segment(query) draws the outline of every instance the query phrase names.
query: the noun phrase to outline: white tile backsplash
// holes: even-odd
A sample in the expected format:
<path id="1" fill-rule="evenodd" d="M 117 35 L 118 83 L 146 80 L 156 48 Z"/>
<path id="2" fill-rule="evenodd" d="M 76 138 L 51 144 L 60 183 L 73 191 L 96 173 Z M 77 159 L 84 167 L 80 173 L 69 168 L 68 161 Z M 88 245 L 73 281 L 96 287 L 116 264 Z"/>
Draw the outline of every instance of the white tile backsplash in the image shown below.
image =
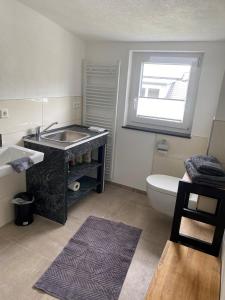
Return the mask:
<path id="1" fill-rule="evenodd" d="M 21 191 L 25 191 L 25 173 L 18 174 L 14 173 L 12 175 L 6 176 L 1 178 L 0 183 L 0 199 L 4 197 L 11 197 L 11 198 L 17 193 Z"/>
<path id="2" fill-rule="evenodd" d="M 0 109 L 7 108 L 9 112 L 9 118 L 0 119 L 0 130 L 2 134 L 12 133 L 24 131 L 42 125 L 42 100 L 38 99 L 19 99 L 15 100 L 0 100 Z"/>
<path id="3" fill-rule="evenodd" d="M 185 171 L 184 164 L 184 160 L 192 155 L 197 154 L 206 154 L 207 150 L 208 140 L 207 138 L 201 137 L 193 136 L 189 139 L 177 137 L 164 135 L 157 135 L 156 140 L 156 144 L 161 140 L 165 139 L 169 146 L 168 152 L 162 154 L 155 149 L 154 154 L 153 161 L 152 174 L 163 174 L 178 177 L 183 177 Z"/>
<path id="4" fill-rule="evenodd" d="M 43 126 L 47 126 L 48 124 L 56 121 L 60 124 L 71 123 L 80 123 L 81 117 L 81 97 L 64 97 L 63 100 L 63 106 L 61 98 L 49 98 L 45 101 L 43 103 Z"/>
<path id="5" fill-rule="evenodd" d="M 0 183 L 0 227 L 13 220 L 13 206 L 11 203 L 11 201 L 14 195 L 20 192 L 22 192 L 26 191 L 25 173 L 21 173 L 23 174 L 14 174 L 1 178 Z"/>
<path id="6" fill-rule="evenodd" d="M 3 142 L 3 146 L 7 146 L 17 144 L 15 145 L 23 146 L 23 142 L 22 137 L 28 134 L 29 134 L 29 130 L 26 130 L 24 131 L 13 132 L 5 133 L 2 135 Z"/>
<path id="7" fill-rule="evenodd" d="M 209 147 L 209 154 L 213 155 L 223 164 L 225 164 L 225 121 L 218 120 L 214 120 L 213 123 L 210 140 Z"/>
<path id="8" fill-rule="evenodd" d="M 3 134 L 3 145 L 16 144 L 21 144 L 21 138 L 26 135 L 34 131 L 37 126 L 41 126 L 43 127 L 47 126 L 51 123 L 56 121 L 59 123 L 57 127 L 65 126 L 73 124 L 81 124 L 82 97 L 76 96 L 78 97 L 72 96 L 74 97 L 61 97 L 34 99 L 1 100 L 0 101 L 0 108 L 8 108 L 9 112 L 9 118 L 4 119 L 0 119 L 0 133 Z"/>

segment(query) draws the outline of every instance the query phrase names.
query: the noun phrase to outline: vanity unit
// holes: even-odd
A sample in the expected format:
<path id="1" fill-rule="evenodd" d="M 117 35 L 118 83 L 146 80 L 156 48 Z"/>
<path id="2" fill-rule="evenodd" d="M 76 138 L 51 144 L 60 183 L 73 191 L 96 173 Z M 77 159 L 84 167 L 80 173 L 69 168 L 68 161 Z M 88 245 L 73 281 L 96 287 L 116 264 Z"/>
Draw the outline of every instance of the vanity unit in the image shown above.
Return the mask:
<path id="1" fill-rule="evenodd" d="M 96 192 L 101 193 L 104 191 L 105 155 L 108 131 L 100 133 L 93 132 L 82 126 L 74 125 L 52 130 L 40 136 L 34 135 L 24 137 L 24 147 L 43 152 L 45 158 L 43 162 L 28 170 L 26 174 L 27 187 L 27 191 L 35 195 L 35 213 L 53 220 L 62 224 L 66 223 L 68 208 L 86 195 L 92 190 L 96 190 Z M 71 163 L 78 157 L 80 157 L 90 151 L 94 154 L 95 158 L 89 162 L 72 165 Z M 80 181 L 80 187 L 79 191 L 70 191 L 67 186 L 75 181 Z"/>

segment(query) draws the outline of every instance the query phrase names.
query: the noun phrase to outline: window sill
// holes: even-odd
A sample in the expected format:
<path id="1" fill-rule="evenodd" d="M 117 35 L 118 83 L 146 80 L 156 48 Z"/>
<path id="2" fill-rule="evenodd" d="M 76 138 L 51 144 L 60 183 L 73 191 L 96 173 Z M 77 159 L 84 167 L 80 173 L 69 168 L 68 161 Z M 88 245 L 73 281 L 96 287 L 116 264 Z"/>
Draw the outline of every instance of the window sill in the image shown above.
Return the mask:
<path id="1" fill-rule="evenodd" d="M 122 128 L 127 129 L 139 131 L 155 133 L 160 134 L 174 136 L 184 138 L 190 139 L 191 138 L 191 134 L 184 133 L 172 132 L 164 130 L 156 129 L 152 129 L 148 128 L 140 127 L 129 125 L 126 125 L 122 126 Z"/>

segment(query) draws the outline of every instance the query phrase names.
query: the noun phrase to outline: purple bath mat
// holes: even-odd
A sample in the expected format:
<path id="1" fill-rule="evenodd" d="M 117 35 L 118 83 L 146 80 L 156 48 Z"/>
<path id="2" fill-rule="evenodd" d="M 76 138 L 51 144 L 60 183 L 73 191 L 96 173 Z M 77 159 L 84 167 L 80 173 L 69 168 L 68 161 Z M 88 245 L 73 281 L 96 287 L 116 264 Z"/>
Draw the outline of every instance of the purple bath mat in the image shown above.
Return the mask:
<path id="1" fill-rule="evenodd" d="M 67 245 L 54 261 L 48 269 L 36 283 L 34 287 L 43 291 L 61 300 L 114 300 L 118 299 L 121 289 L 137 245 L 141 233 L 140 229 L 123 224 L 91 216 L 85 222 L 78 231 L 71 239 Z"/>

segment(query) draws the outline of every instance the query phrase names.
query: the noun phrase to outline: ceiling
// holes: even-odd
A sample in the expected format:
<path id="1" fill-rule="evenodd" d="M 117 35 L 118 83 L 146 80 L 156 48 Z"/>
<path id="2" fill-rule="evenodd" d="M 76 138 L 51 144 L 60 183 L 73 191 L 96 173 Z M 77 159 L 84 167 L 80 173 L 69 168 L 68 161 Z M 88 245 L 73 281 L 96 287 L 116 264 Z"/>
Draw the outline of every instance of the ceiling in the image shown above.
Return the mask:
<path id="1" fill-rule="evenodd" d="M 68 30 L 85 39 L 89 39 L 117 41 L 206 41 L 225 40 L 225 0 L 18 0 L 39 12 Z"/>

